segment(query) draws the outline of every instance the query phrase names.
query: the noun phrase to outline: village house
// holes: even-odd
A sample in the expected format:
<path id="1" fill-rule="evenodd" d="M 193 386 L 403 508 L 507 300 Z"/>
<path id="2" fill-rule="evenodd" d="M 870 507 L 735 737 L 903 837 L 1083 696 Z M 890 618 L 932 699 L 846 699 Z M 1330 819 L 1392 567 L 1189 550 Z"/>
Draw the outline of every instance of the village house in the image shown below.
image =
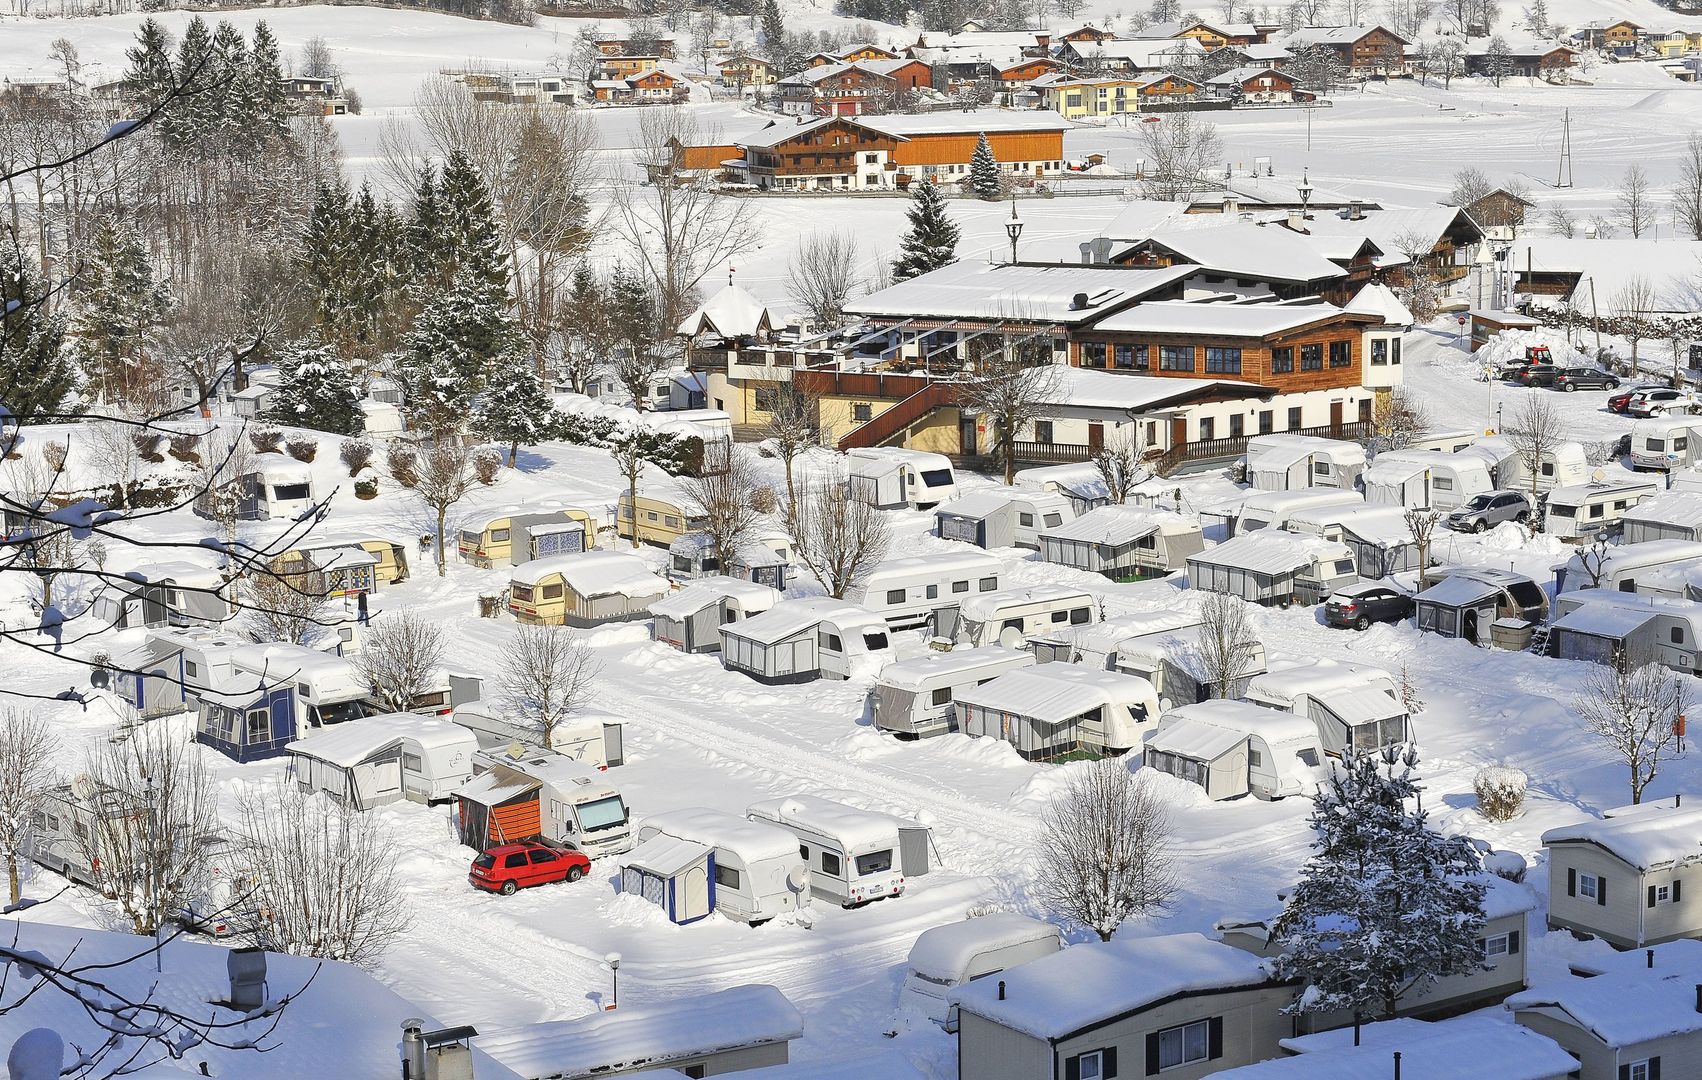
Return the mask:
<path id="1" fill-rule="evenodd" d="M 961 114 L 949 113 L 819 118 L 792 126 L 776 125 L 744 144 L 743 164 L 734 168 L 758 188 L 784 190 L 861 190 L 902 188 L 917 180 L 957 182 L 967 179 L 975 145 L 985 135 L 1003 172 L 1020 179 L 1038 179 L 1063 168 L 1062 135 L 1067 125 L 1061 119 L 1030 112 L 1009 112 L 977 117 L 968 128 Z"/>
<path id="2" fill-rule="evenodd" d="M 993 78 L 1003 90 L 1010 91 L 1020 90 L 1027 87 L 1036 80 L 1059 71 L 1061 67 L 1057 61 L 1049 58 L 1029 58 L 1025 57 L 1014 62 L 993 66 Z"/>
<path id="3" fill-rule="evenodd" d="M 1270 66 L 1244 65 L 1229 70 L 1206 80 L 1206 86 L 1214 92 L 1231 98 L 1239 102 L 1253 104 L 1286 103 L 1296 100 L 1297 81 Z"/>
<path id="4" fill-rule="evenodd" d="M 1611 971 L 1587 977 L 1566 975 L 1510 997 L 1504 1004 L 1517 1024 L 1557 1042 L 1576 1062 L 1571 1075 L 1581 1080 L 1647 1080 L 1696 1075 L 1702 1059 L 1702 1005 L 1698 1000 L 1698 987 L 1702 987 L 1702 966 L 1691 957 L 1665 954 L 1660 948 L 1624 954 L 1620 959 L 1634 962 L 1614 965 Z"/>
<path id="5" fill-rule="evenodd" d="M 1097 28 L 1089 23 L 1066 32 L 1054 35 L 1056 41 L 1060 43 L 1098 42 L 1116 39 L 1117 35 L 1112 30 Z"/>
<path id="6" fill-rule="evenodd" d="M 1644 27 L 1628 20 L 1621 20 L 1611 23 L 1597 22 L 1584 24 L 1572 33 L 1571 38 L 1583 47 L 1621 55 L 1629 55 L 1635 53 L 1642 39 Z"/>
<path id="7" fill-rule="evenodd" d="M 747 54 L 738 54 L 722 60 L 718 68 L 722 85 L 737 87 L 751 86 L 762 87 L 773 85 L 777 79 L 773 66 L 765 59 Z"/>
<path id="8" fill-rule="evenodd" d="M 912 59 L 858 61 L 808 68 L 775 83 L 780 111 L 793 116 L 851 116 L 889 111 L 897 105 L 902 95 L 930 86 L 932 75 L 928 65 Z"/>
<path id="9" fill-rule="evenodd" d="M 1198 41 L 1207 52 L 1217 49 L 1232 46 L 1245 46 L 1265 43 L 1268 35 L 1259 27 L 1250 23 L 1233 23 L 1211 24 L 1199 21 L 1185 22 L 1178 24 L 1150 25 L 1141 32 L 1142 37 L 1154 38 L 1161 36 L 1180 39 L 1186 38 Z"/>
<path id="10" fill-rule="evenodd" d="M 1548 857 L 1550 894 L 1549 927 L 1600 937 L 1619 949 L 1640 947 L 1702 934 L 1702 895 L 1702 888 L 1695 881 L 1688 899 L 1681 885 L 1702 859 L 1695 838 L 1702 825 L 1702 808 L 1683 807 L 1681 797 L 1606 811 L 1604 817 L 1546 831 L 1541 838 Z"/>
<path id="11" fill-rule="evenodd" d="M 846 62 L 896 60 L 900 58 L 900 54 L 891 50 L 867 43 L 862 43 L 843 50 L 839 55 L 840 59 Z"/>
<path id="12" fill-rule="evenodd" d="M 1702 29 L 1676 28 L 1655 34 L 1651 33 L 1648 39 L 1657 53 L 1664 58 L 1675 58 L 1702 51 Z"/>
<path id="13" fill-rule="evenodd" d="M 1374 74 L 1390 75 L 1404 72 L 1404 49 L 1410 42 L 1383 26 L 1311 26 L 1298 28 L 1278 43 L 1292 54 L 1310 47 L 1322 47 L 1334 52 L 1351 74 L 1361 77 Z"/>
<path id="14" fill-rule="evenodd" d="M 1504 38 L 1500 41 L 1506 45 L 1506 67 L 1501 73 L 1506 76 L 1542 78 L 1552 82 L 1564 81 L 1568 72 L 1577 65 L 1577 51 L 1557 42 L 1536 38 Z M 1495 72 L 1489 39 L 1471 38 L 1464 42 L 1463 58 L 1467 75 L 1493 76 Z"/>
<path id="15" fill-rule="evenodd" d="M 347 115 L 348 103 L 341 90 L 338 79 L 333 77 L 288 77 L 283 80 L 282 89 L 285 97 L 295 103 L 298 111 L 329 116 Z"/>
<path id="16" fill-rule="evenodd" d="M 1137 40 L 1109 40 L 1066 43 L 1060 50 L 1057 59 L 1069 70 L 1081 75 L 1120 73 L 1125 74 L 1151 74 L 1184 69 L 1204 57 L 1205 49 L 1193 38 L 1155 40 L 1142 38 Z"/>
<path id="17" fill-rule="evenodd" d="M 1203 89 L 1199 83 L 1179 75 L 1162 73 L 1149 76 L 1090 78 L 1074 78 L 1049 84 L 1044 89 L 1045 106 L 1070 120 L 1090 117 L 1124 115 L 1157 105 L 1189 101 L 1197 97 Z"/>

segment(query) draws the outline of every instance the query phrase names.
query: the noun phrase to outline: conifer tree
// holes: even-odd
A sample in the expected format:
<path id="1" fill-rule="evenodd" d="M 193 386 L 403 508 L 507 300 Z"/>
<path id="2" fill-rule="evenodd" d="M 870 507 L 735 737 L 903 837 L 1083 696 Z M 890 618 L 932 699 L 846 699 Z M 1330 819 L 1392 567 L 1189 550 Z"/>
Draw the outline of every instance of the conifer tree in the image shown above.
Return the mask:
<path id="1" fill-rule="evenodd" d="M 29 260 L 15 249 L 0 261 L 0 405 L 24 423 L 41 422 L 55 411 L 76 386 L 76 375 L 63 352 L 65 329 L 64 317 L 48 313 L 41 302 L 43 291 L 31 272 Z"/>
<path id="2" fill-rule="evenodd" d="M 960 229 L 946 213 L 944 197 L 930 180 L 914 185 L 912 204 L 908 211 L 909 228 L 901 238 L 900 255 L 893 268 L 894 280 L 902 281 L 930 272 L 955 261 Z"/>
<path id="3" fill-rule="evenodd" d="M 350 259 L 351 215 L 349 193 L 340 178 L 320 185 L 301 242 L 301 260 L 306 281 L 313 294 L 316 314 L 332 336 L 340 335 L 346 328 L 348 267 Z"/>
<path id="4" fill-rule="evenodd" d="M 413 195 L 407 232 L 407 241 L 412 279 L 424 288 L 429 282 L 446 286 L 448 279 L 445 273 L 446 260 L 438 239 L 444 228 L 444 211 L 437 170 L 428 163 L 422 169 Z"/>
<path id="5" fill-rule="evenodd" d="M 1001 185 L 1000 170 L 988 137 L 982 133 L 973 152 L 970 167 L 970 186 L 975 195 L 984 200 L 995 200 L 999 197 Z"/>
<path id="6" fill-rule="evenodd" d="M 357 381 L 334 347 L 319 342 L 305 341 L 296 343 L 283 350 L 278 360 L 279 379 L 268 409 L 268 420 L 340 435 L 356 435 L 364 429 L 364 415 L 358 406 L 362 396 Z"/>
<path id="7" fill-rule="evenodd" d="M 777 0 L 765 0 L 761 17 L 763 38 L 769 61 L 778 68 L 785 67 L 785 31 L 782 17 Z M 782 71 L 778 73 L 783 77 L 792 72 Z"/>
<path id="8" fill-rule="evenodd" d="M 210 41 L 209 89 L 199 96 L 205 99 L 210 131 L 215 131 L 226 147 L 241 153 L 259 144 L 254 127 L 255 112 L 254 89 L 249 77 L 247 46 L 242 34 L 228 21 L 221 20 L 217 26 Z"/>
<path id="9" fill-rule="evenodd" d="M 1359 754 L 1350 749 L 1315 796 L 1311 822 L 1316 833 L 1315 850 L 1272 933 L 1283 952 L 1276 960 L 1281 977 L 1301 977 L 1307 986 L 1290 1010 L 1299 1013 L 1350 1011 L 1361 1017 L 1393 1018 L 1400 998 L 1444 977 L 1482 969 L 1483 883 L 1478 855 L 1464 837 L 1444 837 L 1428 828 L 1426 812 L 1409 806 L 1419 790 L 1410 773 L 1417 760 L 1414 753 Z"/>
<path id="10" fill-rule="evenodd" d="M 608 302 L 614 340 L 623 349 L 615 364 L 617 377 L 632 399 L 633 407 L 642 411 L 647 401 L 650 378 L 663 362 L 657 355 L 657 306 L 643 278 L 625 265 L 616 268 L 609 285 Z"/>
<path id="11" fill-rule="evenodd" d="M 524 362 L 517 362 L 490 383 L 482 395 L 473 418 L 473 428 L 482 437 L 509 446 L 508 468 L 516 468 L 518 448 L 522 445 L 530 445 L 550 437 L 559 426 L 559 418 L 555 412 L 551 396 L 534 370 Z"/>
<path id="12" fill-rule="evenodd" d="M 256 22 L 248 63 L 249 81 L 253 97 L 254 121 L 259 132 L 271 137 L 282 138 L 289 133 L 290 104 L 284 93 L 282 65 L 278 43 L 264 20 Z"/>
<path id="13" fill-rule="evenodd" d="M 128 64 L 124 77 L 126 97 L 135 111 L 145 112 L 170 93 L 174 85 L 174 72 L 171 57 L 171 43 L 169 35 L 158 21 L 148 17 L 139 28 L 136 44 L 127 51 Z"/>
<path id="14" fill-rule="evenodd" d="M 496 358 L 517 351 L 521 344 L 518 332 L 506 309 L 505 299 L 498 299 L 472 271 L 458 275 L 448 291 L 424 304 L 405 340 L 398 369 L 408 393 L 406 408 L 411 425 L 439 436 L 457 432 L 467 423 L 473 405 L 486 384 Z"/>
<path id="15" fill-rule="evenodd" d="M 145 350 L 146 339 L 162 322 L 171 304 L 170 292 L 156 280 L 140 240 L 126 225 L 105 222 L 97 232 L 79 278 L 72 324 L 78 356 L 89 380 L 104 397 L 136 400 L 152 389 Z"/>
<path id="16" fill-rule="evenodd" d="M 220 74 L 212 56 L 211 35 L 203 18 L 194 16 L 179 43 L 173 74 L 178 83 L 193 91 L 174 105 L 161 119 L 161 134 L 168 145 L 204 154 L 212 149 L 209 138 L 217 118 L 219 93 L 216 87 Z"/>
<path id="17" fill-rule="evenodd" d="M 479 283 L 493 295 L 506 295 L 510 274 L 507 256 L 496 223 L 491 195 L 481 176 L 465 153 L 459 149 L 451 151 L 442 172 L 441 191 L 443 230 L 435 241 L 446 248 L 450 278 L 463 277 Z"/>

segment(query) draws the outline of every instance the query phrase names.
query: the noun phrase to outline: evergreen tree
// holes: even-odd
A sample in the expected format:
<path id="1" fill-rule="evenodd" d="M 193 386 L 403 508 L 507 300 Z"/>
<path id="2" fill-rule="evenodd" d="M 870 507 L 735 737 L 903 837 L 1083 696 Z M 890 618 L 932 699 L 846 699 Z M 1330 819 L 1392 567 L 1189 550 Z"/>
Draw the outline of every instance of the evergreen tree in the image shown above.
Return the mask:
<path id="1" fill-rule="evenodd" d="M 1350 1011 L 1362 1017 L 1393 1018 L 1400 998 L 1448 976 L 1482 969 L 1483 886 L 1477 853 L 1464 837 L 1446 838 L 1428 828 L 1426 812 L 1408 807 L 1419 791 L 1410 773 L 1418 758 L 1412 753 L 1379 755 L 1348 752 L 1315 796 L 1311 822 L 1317 836 L 1315 850 L 1272 933 L 1283 951 L 1276 961 L 1281 977 L 1301 977 L 1307 986 L 1290 1011 L 1302 1013 Z"/>
<path id="2" fill-rule="evenodd" d="M 284 92 L 282 66 L 277 41 L 265 21 L 258 21 L 255 26 L 248 64 L 248 77 L 253 101 L 254 121 L 259 132 L 272 137 L 281 138 L 289 134 L 290 103 Z"/>
<path id="3" fill-rule="evenodd" d="M 153 389 L 145 351 L 146 338 L 162 323 L 172 300 L 166 288 L 155 281 L 144 247 L 128 226 L 105 222 L 96 233 L 78 282 L 72 330 L 76 338 L 76 351 L 89 380 L 104 397 L 138 401 Z"/>
<path id="4" fill-rule="evenodd" d="M 137 43 L 127 51 L 128 66 L 124 76 L 126 99 L 138 113 L 147 111 L 173 90 L 175 76 L 170 55 L 171 45 L 170 37 L 161 24 L 152 18 L 147 18 L 138 30 Z"/>
<path id="5" fill-rule="evenodd" d="M 447 284 L 448 278 L 445 269 L 447 261 L 439 240 L 444 229 L 445 213 L 436 168 L 428 164 L 423 167 L 413 196 L 407 230 L 407 241 L 412 279 L 423 286 L 428 283 Z"/>
<path id="6" fill-rule="evenodd" d="M 334 347 L 311 341 L 295 343 L 283 350 L 278 360 L 279 378 L 266 417 L 276 423 L 308 428 L 339 435 L 355 435 L 364 430 L 364 414 L 359 407 L 362 395 L 357 381 Z"/>
<path id="7" fill-rule="evenodd" d="M 178 84 L 193 92 L 179 101 L 161 119 L 162 138 L 170 145 L 182 149 L 195 150 L 205 155 L 212 148 L 209 136 L 217 123 L 219 94 L 216 85 L 220 74 L 212 56 L 211 35 L 203 18 L 196 16 L 191 20 L 179 45 L 173 73 Z"/>
<path id="8" fill-rule="evenodd" d="M 901 238 L 900 256 L 892 268 L 895 280 L 902 281 L 930 272 L 955 261 L 960 229 L 946 213 L 944 197 L 930 180 L 913 185 L 912 204 L 908 211 L 909 228 Z"/>
<path id="9" fill-rule="evenodd" d="M 459 149 L 451 151 L 443 169 L 441 185 L 443 228 L 435 242 L 445 248 L 449 278 L 464 278 L 478 283 L 493 296 L 506 294 L 510 273 L 507 254 L 503 247 L 489 190 L 468 156 Z"/>
<path id="10" fill-rule="evenodd" d="M 213 74 L 209 89 L 199 97 L 206 99 L 210 131 L 215 131 L 225 146 L 242 154 L 260 144 L 254 126 L 256 106 L 253 86 L 249 78 L 247 46 L 242 34 L 228 21 L 220 21 L 211 39 L 209 69 Z"/>
<path id="11" fill-rule="evenodd" d="M 982 200 L 996 200 L 1000 195 L 1001 181 L 999 167 L 989 140 L 986 135 L 982 133 L 973 152 L 970 167 L 970 188 Z"/>
<path id="12" fill-rule="evenodd" d="M 515 364 L 491 383 L 481 397 L 473 419 L 473 428 L 480 436 L 509 446 L 509 468 L 516 468 L 518 448 L 522 445 L 530 445 L 550 437 L 559 426 L 559 417 L 555 412 L 551 397 L 540 378 L 530 366 L 522 362 Z"/>
<path id="13" fill-rule="evenodd" d="M 458 275 L 447 292 L 424 304 L 404 342 L 398 369 L 408 392 L 406 409 L 412 426 L 440 435 L 459 431 L 466 422 L 497 358 L 519 350 L 521 343 L 517 330 L 507 311 L 506 297 L 496 295 L 476 273 L 469 271 Z"/>
<path id="14" fill-rule="evenodd" d="M 320 184 L 301 242 L 301 260 L 306 281 L 312 292 L 316 314 L 332 337 L 339 337 L 349 329 L 347 312 L 349 304 L 347 289 L 351 247 L 351 213 L 349 193 L 340 179 Z"/>
<path id="15" fill-rule="evenodd" d="M 786 36 L 783 21 L 777 0 L 765 0 L 761 17 L 763 41 L 770 62 L 780 67 L 784 67 L 784 54 L 786 50 Z M 783 72 L 783 76 L 791 72 Z"/>
<path id="16" fill-rule="evenodd" d="M 65 323 L 62 317 L 48 313 L 43 302 L 44 290 L 31 273 L 29 263 L 16 248 L 0 264 L 0 406 L 23 423 L 44 422 L 44 416 L 55 412 L 76 386 L 76 374 L 64 354 Z"/>

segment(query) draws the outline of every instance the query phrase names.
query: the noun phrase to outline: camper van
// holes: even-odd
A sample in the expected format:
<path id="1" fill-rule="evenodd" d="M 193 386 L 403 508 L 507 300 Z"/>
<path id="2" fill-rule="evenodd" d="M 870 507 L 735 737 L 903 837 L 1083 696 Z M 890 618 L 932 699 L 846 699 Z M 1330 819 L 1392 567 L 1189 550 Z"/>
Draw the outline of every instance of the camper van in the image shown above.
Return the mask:
<path id="1" fill-rule="evenodd" d="M 1164 576 L 1183 567 L 1187 558 L 1204 547 L 1204 537 L 1198 522 L 1173 512 L 1123 505 L 1108 505 L 1090 511 L 1058 528 L 1045 530 L 1040 536 L 1040 552 L 1044 561 L 1102 575 L 1118 582 Z"/>
<path id="2" fill-rule="evenodd" d="M 530 513 L 505 512 L 459 532 L 458 550 L 460 559 L 485 569 L 517 565 L 537 559 L 589 550 L 596 546 L 596 535 L 601 523 L 591 511 L 577 506 Z"/>
<path id="3" fill-rule="evenodd" d="M 1242 500 L 1235 520 L 1233 534 L 1238 536 L 1265 529 L 1286 529 L 1294 517 L 1327 509 L 1351 509 L 1365 507 L 1365 498 L 1355 491 L 1325 488 L 1301 488 L 1260 492 Z"/>
<path id="4" fill-rule="evenodd" d="M 768 611 L 781 601 L 783 595 L 774 588 L 746 580 L 722 576 L 702 577 L 650 604 L 653 639 L 688 653 L 720 652 L 722 646 L 721 627 Z"/>
<path id="5" fill-rule="evenodd" d="M 609 781 L 606 773 L 557 753 L 514 746 L 504 750 L 479 749 L 474 755 L 474 777 L 453 792 L 458 804 L 456 819 L 462 842 L 480 852 L 494 846 L 537 838 L 547 844 L 575 849 L 592 858 L 629 851 L 634 843 L 628 809 L 618 788 Z"/>
<path id="6" fill-rule="evenodd" d="M 959 648 L 886 664 L 868 694 L 869 708 L 876 729 L 892 732 L 903 740 L 945 734 L 955 723 L 955 696 L 962 690 L 985 683 L 1009 671 L 1035 665 L 1033 654 L 995 644 L 972 648 Z"/>
<path id="7" fill-rule="evenodd" d="M 1621 530 L 1623 518 L 1629 509 L 1658 494 L 1661 486 L 1652 481 L 1626 479 L 1622 481 L 1602 481 L 1553 489 L 1549 494 L 1544 515 L 1543 532 L 1569 542 L 1584 542 L 1602 533 L 1613 535 Z"/>
<path id="8" fill-rule="evenodd" d="M 92 888 L 109 887 L 98 872 L 100 858 L 106 844 L 140 836 L 147 826 L 149 802 L 145 795 L 107 786 L 84 776 L 49 790 L 28 822 L 28 841 L 23 850 L 32 861 Z M 180 824 L 179 844 L 202 848 L 205 868 L 221 875 L 230 872 L 230 844 L 208 828 L 213 821 Z"/>
<path id="9" fill-rule="evenodd" d="M 1249 795 L 1268 801 L 1295 795 L 1310 795 L 1317 785 L 1323 753 L 1316 727 L 1310 718 L 1235 700 L 1209 700 L 1168 711 L 1145 743 L 1144 765 L 1201 786 L 1214 801 Z"/>
<path id="10" fill-rule="evenodd" d="M 577 710 L 551 731 L 550 750 L 558 755 L 600 770 L 623 763 L 623 721 L 618 715 L 595 709 Z M 471 733 L 482 750 L 499 751 L 520 744 L 536 743 L 541 739 L 538 729 L 512 717 L 490 703 L 474 702 L 454 708 L 451 720 Z"/>
<path id="11" fill-rule="evenodd" d="M 893 447 L 852 448 L 847 454 L 849 491 L 858 500 L 883 509 L 901 508 L 928 509 L 957 497 L 955 474 L 949 459 L 939 454 Z"/>
<path id="12" fill-rule="evenodd" d="M 635 533 L 640 541 L 664 547 L 688 533 L 702 531 L 707 524 L 703 509 L 675 483 L 651 480 L 642 484 L 635 500 L 630 491 L 624 491 L 618 498 L 616 512 L 616 533 L 620 538 L 631 539 Z"/>
<path id="13" fill-rule="evenodd" d="M 666 580 L 654 574 L 642 558 L 628 553 L 600 550 L 536 560 L 518 565 L 511 571 L 510 608 L 518 622 L 588 627 L 610 622 L 647 618 L 649 605 L 665 596 L 671 588 Z"/>
<path id="14" fill-rule="evenodd" d="M 783 601 L 754 617 L 721 626 L 721 660 L 724 667 L 768 684 L 801 683 L 819 678 L 844 679 L 873 675 L 892 654 L 888 626 L 883 617 L 851 603 L 820 597 Z"/>
<path id="15" fill-rule="evenodd" d="M 978 551 L 960 550 L 889 560 L 876 566 L 862 582 L 852 599 L 868 610 L 882 616 L 893 630 L 925 626 L 937 611 L 958 606 L 973 596 L 995 592 L 999 589 L 1003 563 L 998 557 Z"/>
<path id="16" fill-rule="evenodd" d="M 811 873 L 801 853 L 797 836 L 785 828 L 718 810 L 696 807 L 649 815 L 642 820 L 637 834 L 640 844 L 659 834 L 713 848 L 715 873 L 714 908 L 729 918 L 755 925 L 808 905 Z"/>
<path id="17" fill-rule="evenodd" d="M 305 646 L 282 643 L 239 645 L 230 650 L 229 657 L 233 669 L 273 683 L 291 683 L 295 691 L 295 730 L 304 737 L 311 737 L 312 730 L 362 718 L 369 712 L 366 702 L 372 690 L 353 661 Z"/>
<path id="18" fill-rule="evenodd" d="M 1093 594 L 1057 585 L 1040 585 L 1021 589 L 975 594 L 964 600 L 961 606 L 956 638 L 957 642 L 973 646 L 1001 644 L 1013 649 L 1021 648 L 1029 636 L 1061 625 L 1084 626 L 1097 621 L 1097 602 Z"/>
<path id="19" fill-rule="evenodd" d="M 1356 488 L 1366 467 L 1365 450 L 1359 444 L 1346 441 L 1284 433 L 1254 435 L 1248 442 L 1245 458 L 1247 478 L 1255 489 L 1263 491 L 1284 491 L 1320 487 L 1352 491 Z"/>
<path id="20" fill-rule="evenodd" d="M 1633 421 L 1630 433 L 1630 460 L 1633 469 L 1672 470 L 1686 468 L 1702 463 L 1702 416 L 1658 416 Z"/>
<path id="21" fill-rule="evenodd" d="M 430 804 L 450 800 L 454 790 L 472 778 L 477 741 L 471 730 L 450 721 L 424 717 L 411 713 L 390 713 L 349 721 L 328 732 L 286 744 L 290 776 L 305 792 L 324 791 L 355 809 L 363 810 L 404 799 Z"/>
<path id="22" fill-rule="evenodd" d="M 753 821 L 773 823 L 793 834 L 798 841 L 797 851 L 807 862 L 811 894 L 849 909 L 903 894 L 910 859 L 906 847 L 914 848 L 920 839 L 925 869 L 927 837 L 925 827 L 909 826 L 892 816 L 809 795 L 795 795 L 753 803 L 746 814 Z M 907 846 L 901 833 L 907 829 L 912 835 Z"/>
<path id="23" fill-rule="evenodd" d="M 972 737 L 990 736 L 1010 743 L 1028 760 L 1050 760 L 1080 751 L 1114 756 L 1140 746 L 1143 736 L 1156 726 L 1161 707 L 1153 687 L 1145 679 L 1071 664 L 1051 663 L 1013 671 L 957 694 L 957 729 Z"/>
<path id="24" fill-rule="evenodd" d="M 985 978 L 1058 951 L 1062 947 L 1058 929 L 1050 923 L 1011 912 L 994 912 L 922 931 L 910 951 L 898 1002 L 899 1018 L 908 1024 L 929 1021 L 951 1031 L 955 1029 L 949 997 L 954 989 L 975 980 Z"/>
<path id="25" fill-rule="evenodd" d="M 1481 437 L 1480 432 L 1469 430 L 1457 430 L 1434 433 L 1422 433 L 1411 438 L 1404 449 L 1416 451 L 1430 451 L 1444 453 L 1454 453 L 1475 444 Z"/>
<path id="26" fill-rule="evenodd" d="M 1246 689 L 1245 700 L 1255 705 L 1307 717 L 1314 723 L 1322 749 L 1327 755 L 1340 756 L 1349 745 L 1360 751 L 1376 751 L 1415 740 L 1407 710 L 1401 701 L 1395 678 L 1383 669 L 1319 659 L 1275 670 L 1255 678 Z"/>
<path id="27" fill-rule="evenodd" d="M 1613 546 L 1604 554 L 1585 552 L 1573 555 L 1564 565 L 1556 569 L 1556 594 L 1585 589 L 1600 589 L 1640 593 L 1668 592 L 1650 580 L 1660 572 L 1681 566 L 1691 567 L 1702 561 L 1702 542 L 1683 540 L 1654 540 L 1640 543 L 1626 543 Z M 1681 589 L 1673 595 L 1683 595 Z"/>

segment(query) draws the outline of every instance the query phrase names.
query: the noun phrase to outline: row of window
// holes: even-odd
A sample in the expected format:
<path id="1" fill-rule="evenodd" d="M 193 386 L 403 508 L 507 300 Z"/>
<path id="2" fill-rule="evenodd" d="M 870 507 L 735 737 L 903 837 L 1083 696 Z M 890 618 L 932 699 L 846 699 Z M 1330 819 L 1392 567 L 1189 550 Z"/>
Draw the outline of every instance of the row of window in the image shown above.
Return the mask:
<path id="1" fill-rule="evenodd" d="M 903 604 L 907 597 L 907 589 L 899 589 L 887 590 L 885 602 L 889 605 Z M 985 577 L 978 579 L 977 592 L 991 592 L 997 590 L 998 582 L 997 577 Z M 970 583 L 966 580 L 952 582 L 950 588 L 952 594 L 961 594 L 970 592 Z M 925 587 L 925 598 L 934 599 L 939 598 L 939 585 L 931 584 Z"/>
<path id="2" fill-rule="evenodd" d="M 1136 371 L 1151 371 L 1151 346 L 1144 344 L 1083 342 L 1080 347 L 1081 365 L 1087 367 L 1102 367 Z M 1238 347 L 1205 346 L 1204 351 L 1204 372 L 1213 374 L 1240 375 L 1243 370 L 1243 350 Z M 1160 345 L 1158 349 L 1159 370 L 1192 373 L 1197 371 L 1200 347 L 1191 345 Z M 1312 343 L 1299 346 L 1300 371 L 1323 371 L 1326 343 Z M 1270 371 L 1275 374 L 1293 373 L 1296 347 L 1284 346 L 1270 349 Z M 1327 343 L 1329 367 L 1346 368 L 1352 366 L 1352 342 L 1344 340 Z M 1383 356 L 1375 363 L 1387 363 L 1390 353 L 1384 338 L 1373 341 L 1373 356 Z M 1393 339 L 1393 363 L 1399 363 L 1399 339 Z"/>

